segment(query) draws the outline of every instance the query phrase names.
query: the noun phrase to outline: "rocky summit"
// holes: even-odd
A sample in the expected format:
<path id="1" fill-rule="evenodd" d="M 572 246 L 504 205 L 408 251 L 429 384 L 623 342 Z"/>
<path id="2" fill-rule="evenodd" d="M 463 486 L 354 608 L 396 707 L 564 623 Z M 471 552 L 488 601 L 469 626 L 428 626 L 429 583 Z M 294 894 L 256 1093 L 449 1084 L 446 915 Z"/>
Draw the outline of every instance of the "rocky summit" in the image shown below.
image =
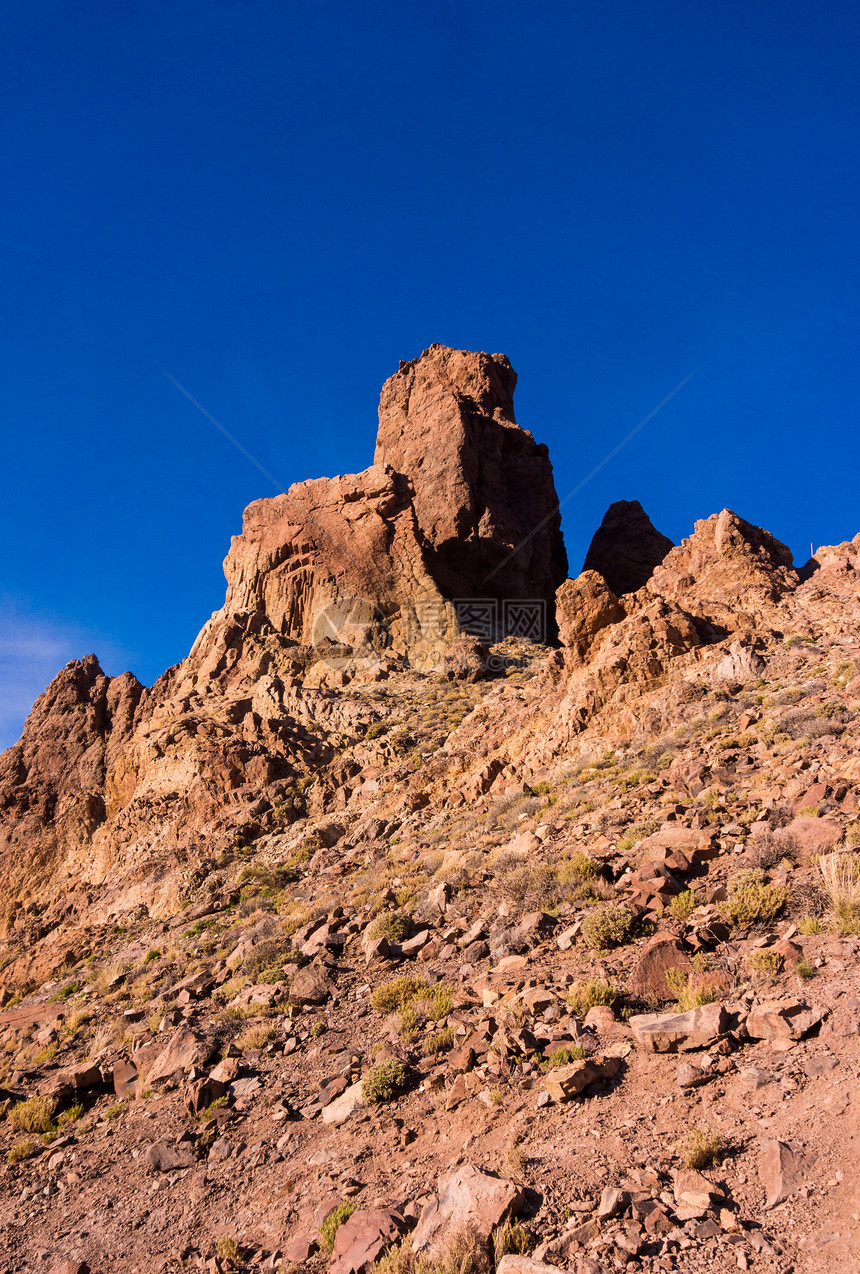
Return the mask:
<path id="1" fill-rule="evenodd" d="M 306 481 L 249 507 L 226 560 L 227 595 L 184 661 L 147 688 L 130 675 L 106 677 L 93 654 L 65 667 L 36 702 L 19 742 L 0 756 L 0 1150 L 0 1269 L 12 1271 L 308 1271 L 312 1274 L 595 1274 L 651 1272 L 813 1274 L 860 1269 L 860 1098 L 860 536 L 821 550 L 798 570 L 784 544 L 727 508 L 704 518 L 678 546 L 658 532 L 637 500 L 612 504 L 577 577 L 569 578 L 549 454 L 513 417 L 514 373 L 506 357 L 432 346 L 383 385 L 374 463 L 361 474 Z"/>

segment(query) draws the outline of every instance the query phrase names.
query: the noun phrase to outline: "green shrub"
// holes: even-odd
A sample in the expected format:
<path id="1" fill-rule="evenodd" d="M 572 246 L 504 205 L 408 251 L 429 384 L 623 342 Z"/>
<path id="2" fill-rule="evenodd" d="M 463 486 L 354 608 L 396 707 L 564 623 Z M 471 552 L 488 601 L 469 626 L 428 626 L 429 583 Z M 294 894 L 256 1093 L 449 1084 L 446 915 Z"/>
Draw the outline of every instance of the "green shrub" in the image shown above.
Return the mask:
<path id="1" fill-rule="evenodd" d="M 422 994 L 430 991 L 430 987 L 426 980 L 419 976 L 403 976 L 392 979 L 376 988 L 371 994 L 371 1005 L 379 1012 L 387 1013 L 401 1010 L 412 1000 Z"/>
<path id="2" fill-rule="evenodd" d="M 325 1220 L 319 1230 L 323 1245 L 328 1253 L 332 1253 L 334 1246 L 335 1237 L 339 1228 L 353 1213 L 356 1209 L 357 1205 L 355 1201 L 347 1200 L 336 1207 Z"/>
<path id="3" fill-rule="evenodd" d="M 455 1037 L 452 1028 L 445 1027 L 428 1035 L 424 1041 L 423 1046 L 425 1054 L 431 1055 L 448 1051 L 453 1047 Z"/>
<path id="4" fill-rule="evenodd" d="M 674 918 L 682 922 L 687 920 L 699 904 L 698 898 L 694 890 L 688 889 L 671 898 L 667 909 Z"/>
<path id="5" fill-rule="evenodd" d="M 237 1241 L 233 1237 L 225 1235 L 219 1238 L 216 1245 L 216 1252 L 219 1260 L 225 1263 L 230 1267 L 234 1266 L 239 1258 L 239 1247 Z"/>
<path id="6" fill-rule="evenodd" d="M 38 1148 L 34 1142 L 30 1141 L 23 1141 L 11 1147 L 7 1153 L 7 1161 L 11 1166 L 27 1159 L 37 1152 Z"/>
<path id="7" fill-rule="evenodd" d="M 369 927 L 369 936 L 375 939 L 384 938 L 393 943 L 400 943 L 408 939 L 412 926 L 412 918 L 408 914 L 396 912 L 387 912 L 378 916 Z"/>
<path id="8" fill-rule="evenodd" d="M 496 1229 L 492 1236 L 492 1243 L 494 1262 L 496 1268 L 504 1255 L 508 1254 L 519 1255 L 527 1255 L 535 1245 L 534 1237 L 518 1221 L 508 1221 Z"/>
<path id="9" fill-rule="evenodd" d="M 779 972 L 782 965 L 782 960 L 778 953 L 765 949 L 757 949 L 749 953 L 747 957 L 748 964 L 756 972 L 765 977 L 775 977 Z"/>
<path id="10" fill-rule="evenodd" d="M 18 1103 L 8 1111 L 8 1120 L 14 1130 L 21 1132 L 45 1133 L 57 1130 L 54 1121 L 55 1104 L 52 1098 L 41 1096 L 34 1096 L 26 1100 Z"/>
<path id="11" fill-rule="evenodd" d="M 714 1002 L 714 990 L 709 987 L 702 987 L 695 989 L 691 988 L 692 974 L 676 968 L 666 970 L 666 980 L 668 988 L 676 997 L 678 1011 L 682 1012 Z"/>
<path id="12" fill-rule="evenodd" d="M 572 1046 L 562 1046 L 549 1053 L 544 1059 L 541 1064 L 544 1069 L 560 1067 L 585 1057 L 585 1050 L 579 1045 Z"/>
<path id="13" fill-rule="evenodd" d="M 567 993 L 567 1002 L 577 1016 L 584 1016 L 591 1007 L 604 1006 L 611 1007 L 618 997 L 618 992 L 612 983 L 596 980 L 586 982 L 572 986 Z"/>
<path id="14" fill-rule="evenodd" d="M 406 1070 L 402 1062 L 394 1058 L 388 1058 L 376 1064 L 367 1071 L 362 1080 L 362 1095 L 366 1104 L 371 1105 L 379 1104 L 390 1100 L 398 1089 L 402 1088 L 406 1081 Z"/>
<path id="15" fill-rule="evenodd" d="M 799 934 L 807 936 L 819 934 L 823 931 L 822 922 L 816 917 L 811 915 L 807 915 L 800 918 L 797 923 L 797 927 Z"/>
<path id="16" fill-rule="evenodd" d="M 724 918 L 734 924 L 745 927 L 771 921 L 783 908 L 788 898 L 788 890 L 782 886 L 765 884 L 763 871 L 758 868 L 747 868 L 736 873 L 727 884 L 727 899 L 719 904 L 719 911 Z"/>
<path id="17" fill-rule="evenodd" d="M 602 949 L 622 945 L 629 940 L 633 923 L 633 914 L 626 905 L 619 903 L 609 903 L 590 911 L 583 921 L 580 932 L 586 945 L 594 949 Z"/>

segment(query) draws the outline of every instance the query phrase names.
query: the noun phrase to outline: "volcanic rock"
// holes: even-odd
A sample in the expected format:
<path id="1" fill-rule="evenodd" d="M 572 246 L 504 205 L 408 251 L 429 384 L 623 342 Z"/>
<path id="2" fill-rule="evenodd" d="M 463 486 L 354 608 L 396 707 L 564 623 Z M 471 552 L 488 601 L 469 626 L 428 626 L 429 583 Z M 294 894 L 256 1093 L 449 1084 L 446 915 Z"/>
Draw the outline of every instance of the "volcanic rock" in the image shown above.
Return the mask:
<path id="1" fill-rule="evenodd" d="M 593 536 L 582 570 L 598 572 L 606 582 L 608 588 L 617 595 L 635 592 L 647 582 L 655 568 L 662 562 L 673 547 L 673 542 L 654 527 L 639 501 L 616 501 L 608 509 L 600 526 Z"/>
<path id="2" fill-rule="evenodd" d="M 412 1239 L 415 1252 L 433 1253 L 440 1250 L 449 1236 L 469 1229 L 481 1243 L 487 1243 L 494 1229 L 504 1221 L 518 1214 L 524 1199 L 522 1187 L 469 1164 L 465 1164 L 440 1179 L 437 1194 L 423 1209 Z"/>
<path id="3" fill-rule="evenodd" d="M 512 399 L 517 378 L 506 356 L 455 350 L 436 344 L 399 369 L 383 386 L 379 410 L 379 427 L 374 462 L 407 477 L 413 491 L 413 504 L 429 572 L 443 596 L 453 598 L 537 599 L 550 606 L 568 568 L 560 528 L 560 515 L 547 448 L 515 423 Z"/>

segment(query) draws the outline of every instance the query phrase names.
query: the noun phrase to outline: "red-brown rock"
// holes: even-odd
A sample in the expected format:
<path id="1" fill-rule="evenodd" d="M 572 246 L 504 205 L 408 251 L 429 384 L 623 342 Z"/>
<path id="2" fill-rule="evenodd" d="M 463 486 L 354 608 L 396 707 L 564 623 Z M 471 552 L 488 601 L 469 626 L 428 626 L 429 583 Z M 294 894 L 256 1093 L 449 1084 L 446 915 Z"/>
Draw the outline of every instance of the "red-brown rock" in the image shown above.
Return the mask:
<path id="1" fill-rule="evenodd" d="M 643 586 L 674 546 L 672 541 L 655 528 L 639 502 L 634 500 L 614 502 L 607 511 L 600 526 L 593 536 L 582 570 L 598 572 L 612 591 L 618 595 L 634 592 Z"/>

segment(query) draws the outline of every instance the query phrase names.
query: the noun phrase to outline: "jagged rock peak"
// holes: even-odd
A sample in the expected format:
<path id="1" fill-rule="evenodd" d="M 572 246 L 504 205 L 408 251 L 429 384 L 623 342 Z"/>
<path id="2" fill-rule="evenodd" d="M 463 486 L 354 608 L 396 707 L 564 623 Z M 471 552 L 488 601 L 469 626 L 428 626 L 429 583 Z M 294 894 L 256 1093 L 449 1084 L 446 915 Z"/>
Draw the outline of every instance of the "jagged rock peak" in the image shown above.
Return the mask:
<path id="1" fill-rule="evenodd" d="M 567 561 L 560 529 L 560 517 L 547 448 L 516 424 L 512 403 L 517 377 L 506 355 L 455 350 L 435 343 L 417 359 L 405 364 L 382 386 L 375 464 L 387 465 L 410 480 L 417 521 L 427 554 L 428 569 L 445 597 L 537 598 L 550 605 L 556 589 L 567 575 Z"/>
<path id="2" fill-rule="evenodd" d="M 673 542 L 655 528 L 639 501 L 617 501 L 610 505 L 600 526 L 593 536 L 583 567 L 583 571 L 592 570 L 602 575 L 611 590 L 617 595 L 634 592 L 643 586 L 673 547 Z"/>

